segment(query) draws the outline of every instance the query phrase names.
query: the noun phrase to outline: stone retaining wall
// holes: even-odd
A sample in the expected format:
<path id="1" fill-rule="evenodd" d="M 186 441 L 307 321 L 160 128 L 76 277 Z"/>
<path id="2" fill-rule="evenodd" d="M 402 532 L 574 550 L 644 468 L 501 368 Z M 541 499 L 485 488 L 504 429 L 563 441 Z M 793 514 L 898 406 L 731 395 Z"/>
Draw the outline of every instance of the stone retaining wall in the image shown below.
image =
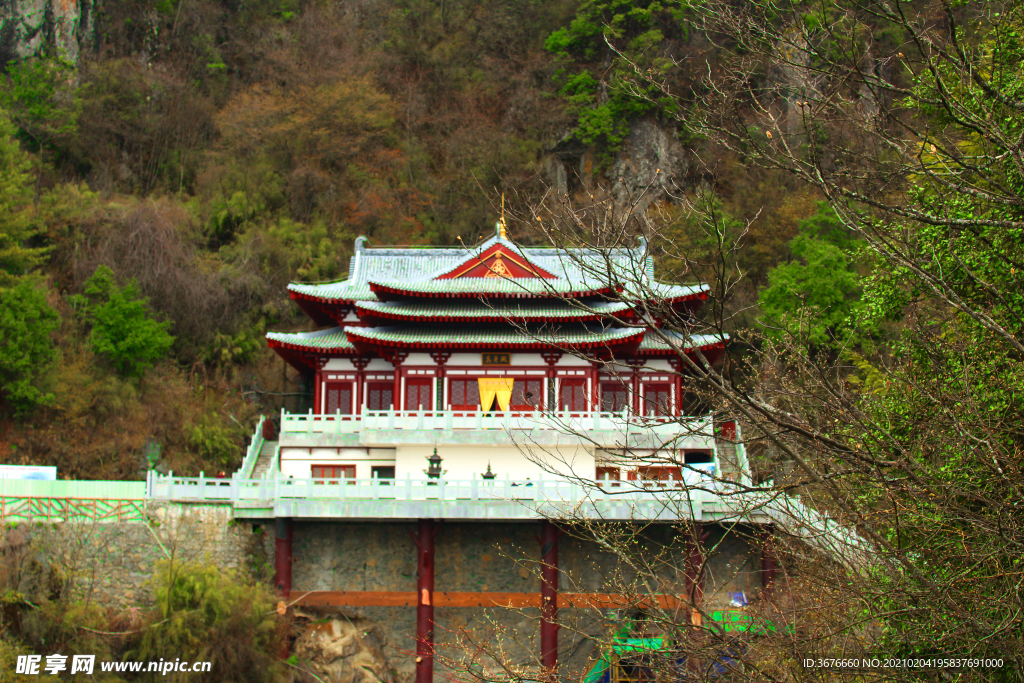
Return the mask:
<path id="1" fill-rule="evenodd" d="M 147 508 L 148 523 L 25 525 L 8 529 L 2 545 L 8 582 L 28 594 L 43 574 L 28 567 L 50 567 L 74 581 L 75 594 L 119 609 L 152 604 L 154 564 L 163 559 L 208 562 L 270 582 L 273 570 L 274 524 L 233 521 L 230 506 L 166 504 Z M 293 528 L 293 591 L 416 591 L 414 523 L 334 522 L 295 522 Z M 656 592 L 684 594 L 685 539 L 680 530 L 665 525 L 635 526 L 621 524 L 601 529 L 566 528 L 559 545 L 560 591 L 622 594 Z M 539 593 L 540 523 L 470 523 L 450 521 L 437 524 L 435 591 Z M 320 641 L 335 643 L 324 649 L 339 656 L 322 666 L 323 673 L 369 670 L 344 664 L 372 656 L 375 679 L 405 683 L 412 680 L 415 666 L 416 606 L 371 607 L 298 611 L 299 621 L 317 634 L 303 633 L 300 644 L 309 652 Z M 485 664 L 500 634 L 508 660 L 528 669 L 536 668 L 539 649 L 539 609 L 437 608 L 435 640 L 440 658 L 460 659 L 471 653 Z M 756 595 L 760 587 L 759 556 L 739 534 L 708 524 L 706 545 L 714 549 L 708 563 L 705 596 L 711 609 L 726 607 L 737 592 Z M 595 642 L 626 615 L 610 610 L 561 608 L 560 660 L 565 675 L 582 672 L 596 653 Z M 635 565 L 656 565 L 659 587 L 637 585 Z M 607 543 L 631 549 L 625 556 L 610 553 Z"/>

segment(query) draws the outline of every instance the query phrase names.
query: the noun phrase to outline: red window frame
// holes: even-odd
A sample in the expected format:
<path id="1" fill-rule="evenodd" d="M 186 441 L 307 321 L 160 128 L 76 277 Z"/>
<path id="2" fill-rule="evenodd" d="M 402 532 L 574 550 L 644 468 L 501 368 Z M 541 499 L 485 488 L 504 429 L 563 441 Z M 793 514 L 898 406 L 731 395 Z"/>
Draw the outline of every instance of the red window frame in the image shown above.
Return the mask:
<path id="1" fill-rule="evenodd" d="M 388 410 L 394 407 L 394 383 L 376 381 L 366 383 L 366 409 L 373 411 L 381 411 Z"/>
<path id="2" fill-rule="evenodd" d="M 456 411 L 476 411 L 480 409 L 479 387 L 478 378 L 449 378 L 448 395 L 448 402 L 451 404 L 451 408 Z M 455 384 L 462 384 L 463 388 L 461 394 L 464 400 L 475 394 L 477 399 L 476 403 L 455 403 L 454 397 L 456 397 Z"/>
<path id="3" fill-rule="evenodd" d="M 513 388 L 510 405 L 511 409 L 515 411 L 531 411 L 535 409 L 542 409 L 544 401 L 543 393 L 545 382 L 543 378 L 518 378 L 513 378 Z M 531 397 L 526 397 L 527 392 L 531 394 Z"/>
<path id="4" fill-rule="evenodd" d="M 352 415 L 354 411 L 353 409 L 354 383 L 349 381 L 339 382 L 333 381 L 324 383 L 324 415 L 331 415 L 339 414 L 344 415 Z M 332 408 L 332 402 L 336 397 L 337 402 Z M 347 394 L 347 401 L 340 400 Z"/>
<path id="5" fill-rule="evenodd" d="M 621 413 L 624 408 L 628 409 L 631 407 L 629 386 L 619 381 L 607 381 L 600 383 L 600 389 L 601 411 L 606 412 Z"/>
<path id="6" fill-rule="evenodd" d="M 559 383 L 558 397 L 559 403 L 559 410 L 574 412 L 583 412 L 587 410 L 588 399 L 587 392 L 587 383 L 586 379 L 578 378 L 560 378 Z"/>
<path id="7" fill-rule="evenodd" d="M 651 416 L 672 416 L 672 388 L 671 384 L 665 383 L 652 383 L 644 385 L 644 391 L 643 402 L 645 414 Z"/>
<path id="8" fill-rule="evenodd" d="M 311 465 L 311 475 L 313 479 L 355 479 L 356 475 L 356 464 L 320 464 L 318 465 Z M 316 484 L 322 484 L 326 482 L 313 482 Z M 339 482 L 329 482 L 336 485 Z M 349 482 L 351 485 L 355 482 Z"/>
<path id="9" fill-rule="evenodd" d="M 433 378 L 407 378 L 405 384 L 405 402 L 404 409 L 408 411 L 421 410 L 430 411 L 434 409 L 433 383 Z"/>
<path id="10" fill-rule="evenodd" d="M 655 485 L 664 487 L 669 480 L 670 475 L 673 485 L 682 486 L 682 468 L 674 466 L 641 466 L 636 469 L 628 472 L 628 479 L 632 481 L 641 481 L 660 482 Z"/>

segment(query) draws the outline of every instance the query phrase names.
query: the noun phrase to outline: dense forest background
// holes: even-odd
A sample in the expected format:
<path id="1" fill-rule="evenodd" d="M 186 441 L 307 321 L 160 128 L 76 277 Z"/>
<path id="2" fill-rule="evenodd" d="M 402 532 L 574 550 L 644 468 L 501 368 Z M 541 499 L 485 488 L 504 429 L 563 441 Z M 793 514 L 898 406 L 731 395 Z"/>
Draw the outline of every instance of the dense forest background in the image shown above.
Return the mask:
<path id="1" fill-rule="evenodd" d="M 0 255 L 5 276 L 0 315 L 6 322 L 0 349 L 0 461 L 57 465 L 60 478 L 138 479 L 151 466 L 188 474 L 233 469 L 258 414 L 303 407 L 308 391 L 301 377 L 265 347 L 265 331 L 309 329 L 310 323 L 287 299 L 288 281 L 320 281 L 344 276 L 355 236 L 366 234 L 374 245 L 467 244 L 492 232 L 501 192 L 520 205 L 552 193 L 584 198 L 597 191 L 619 199 L 639 193 L 684 242 L 688 226 L 667 194 L 711 186 L 724 224 L 748 230 L 736 264 L 745 274 L 731 305 L 739 312 L 756 303 L 772 269 L 795 258 L 791 243 L 800 234 L 830 227 L 814 193 L 770 172 L 748 168 L 738 156 L 681 133 L 671 118 L 677 103 L 623 90 L 624 61 L 611 47 L 644 56 L 682 93 L 715 55 L 703 34 L 690 30 L 676 3 L 608 0 L 484 1 L 377 0 L 340 3 L 315 0 L 101 0 L 78 4 L 73 50 L 61 41 L 62 25 L 41 23 L 35 36 L 18 34 L 11 4 L 3 26 L 5 67 L 0 82 Z M 849 268 L 842 257 L 822 270 L 833 275 Z M 512 237 L 529 243 L 537 236 L 517 225 Z"/>

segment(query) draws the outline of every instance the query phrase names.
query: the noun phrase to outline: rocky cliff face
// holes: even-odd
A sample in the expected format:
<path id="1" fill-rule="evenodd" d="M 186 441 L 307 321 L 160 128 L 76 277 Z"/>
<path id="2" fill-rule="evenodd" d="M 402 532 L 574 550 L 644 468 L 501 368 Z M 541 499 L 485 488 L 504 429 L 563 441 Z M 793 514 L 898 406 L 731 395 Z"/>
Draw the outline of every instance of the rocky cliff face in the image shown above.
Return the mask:
<path id="1" fill-rule="evenodd" d="M 592 189 L 603 186 L 609 189 L 619 211 L 636 202 L 637 211 L 643 211 L 654 201 L 663 197 L 665 193 L 686 186 L 686 175 L 691 172 L 690 163 L 673 127 L 650 118 L 644 118 L 633 122 L 628 136 L 612 162 L 602 173 L 598 173 L 598 165 L 593 151 L 584 147 L 554 150 L 545 161 L 544 168 L 549 187 L 563 195 L 581 183 Z"/>
<path id="2" fill-rule="evenodd" d="M 77 63 L 80 53 L 95 40 L 95 22 L 96 0 L 0 0 L 0 63 L 45 53 Z"/>

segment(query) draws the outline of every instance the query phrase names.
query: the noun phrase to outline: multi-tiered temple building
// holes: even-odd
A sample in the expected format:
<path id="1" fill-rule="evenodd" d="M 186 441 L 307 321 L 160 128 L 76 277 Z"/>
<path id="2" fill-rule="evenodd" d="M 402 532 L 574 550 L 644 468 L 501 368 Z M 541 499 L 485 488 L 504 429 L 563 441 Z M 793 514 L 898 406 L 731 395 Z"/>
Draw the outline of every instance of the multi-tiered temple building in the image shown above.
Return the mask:
<path id="1" fill-rule="evenodd" d="M 370 248 L 358 238 L 346 280 L 327 284 L 290 284 L 291 297 L 321 329 L 310 333 L 269 333 L 269 347 L 314 381 L 312 408 L 302 413 L 282 412 L 277 427 L 262 419 L 240 469 L 228 480 L 150 474 L 146 494 L 155 501 L 230 505 L 232 518 L 274 528 L 274 586 L 291 604 L 334 609 L 354 608 L 390 627 L 390 655 L 419 683 L 431 683 L 435 652 L 466 647 L 465 619 L 483 609 L 510 628 L 526 609 L 538 617 L 538 642 L 522 641 L 521 661 L 539 677 L 585 667 L 590 683 L 608 682 L 624 670 L 612 648 L 598 644 L 608 622 L 656 608 L 721 635 L 746 630 L 748 596 L 767 596 L 777 569 L 767 538 L 782 516 L 779 501 L 764 501 L 743 489 L 750 481 L 742 441 L 733 422 L 715 422 L 686 392 L 687 366 L 717 361 L 726 340 L 687 334 L 688 325 L 708 294 L 707 286 L 658 283 L 645 245 L 611 249 L 523 248 L 509 241 L 498 226 L 497 235 L 472 248 Z M 595 518 L 622 528 L 651 528 L 650 552 L 676 566 L 659 586 L 623 592 L 618 561 L 599 540 L 569 535 L 559 544 L 563 532 Z M 591 626 L 559 642 L 559 609 L 571 607 L 594 617 Z M 804 510 L 787 499 L 782 507 Z"/>
<path id="2" fill-rule="evenodd" d="M 713 469 L 716 455 L 710 425 L 680 422 L 684 393 L 678 348 L 713 363 L 723 348 L 722 338 L 699 337 L 684 342 L 673 332 L 654 332 L 666 315 L 687 320 L 707 296 L 707 285 L 682 286 L 657 283 L 643 242 L 634 249 L 593 250 L 519 247 L 500 234 L 473 248 L 367 248 L 365 237 L 357 240 L 347 280 L 331 284 L 290 284 L 291 298 L 323 329 L 308 333 L 270 333 L 269 345 L 294 367 L 315 377 L 312 415 L 284 418 L 279 461 L 280 474 L 297 478 L 420 478 L 436 448 L 448 479 L 472 479 L 488 473 L 520 480 L 559 475 L 587 479 L 683 479 L 686 463 Z M 300 418 L 305 429 L 293 430 Z"/>

